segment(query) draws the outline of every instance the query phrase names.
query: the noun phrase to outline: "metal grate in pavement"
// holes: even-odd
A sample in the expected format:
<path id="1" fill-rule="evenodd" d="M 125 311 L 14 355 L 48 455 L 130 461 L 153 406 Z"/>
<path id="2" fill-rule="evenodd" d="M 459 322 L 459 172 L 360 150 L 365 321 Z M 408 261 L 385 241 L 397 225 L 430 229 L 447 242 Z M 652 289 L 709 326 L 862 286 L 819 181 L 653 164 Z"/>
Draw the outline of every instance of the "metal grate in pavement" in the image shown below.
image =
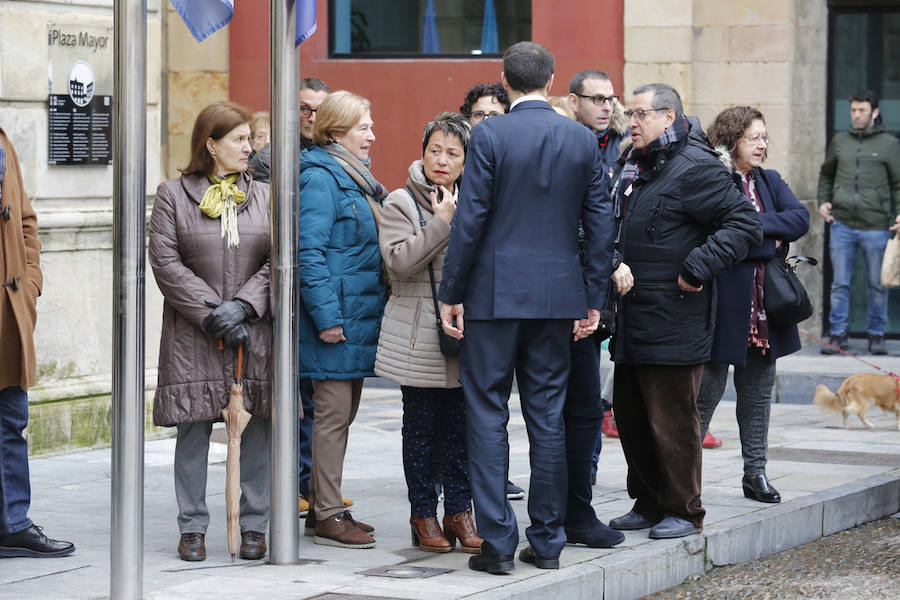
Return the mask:
<path id="1" fill-rule="evenodd" d="M 396 564 L 386 566 L 378 567 L 358 572 L 358 574 L 369 576 L 396 578 L 405 579 L 414 579 L 427 578 L 446 573 L 452 572 L 454 569 L 415 566 L 411 565 Z"/>

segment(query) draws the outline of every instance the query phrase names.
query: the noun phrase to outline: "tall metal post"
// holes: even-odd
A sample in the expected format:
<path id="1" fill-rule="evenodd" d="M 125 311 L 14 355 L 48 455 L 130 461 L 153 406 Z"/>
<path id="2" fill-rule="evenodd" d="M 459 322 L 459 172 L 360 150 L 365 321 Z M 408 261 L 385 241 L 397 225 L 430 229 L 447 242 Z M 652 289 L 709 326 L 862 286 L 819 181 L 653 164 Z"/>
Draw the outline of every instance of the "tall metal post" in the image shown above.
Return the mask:
<path id="1" fill-rule="evenodd" d="M 270 543 L 270 562 L 277 564 L 297 563 L 299 557 L 299 522 L 297 514 L 298 486 L 298 429 L 299 403 L 298 354 L 299 328 L 297 318 L 298 307 L 299 181 L 299 50 L 295 48 L 293 20 L 288 0 L 270 0 L 270 83 L 271 105 L 271 185 L 273 225 L 273 243 L 271 257 L 274 339 L 273 347 L 272 454 Z"/>
<path id="2" fill-rule="evenodd" d="M 147 42 L 146 0 L 116 0 L 114 4 L 114 74 L 113 119 L 114 156 L 113 203 L 113 287 L 112 441 L 110 579 L 110 597 L 116 600 L 141 598 L 143 585 L 144 345 L 146 166 L 146 49 Z"/>

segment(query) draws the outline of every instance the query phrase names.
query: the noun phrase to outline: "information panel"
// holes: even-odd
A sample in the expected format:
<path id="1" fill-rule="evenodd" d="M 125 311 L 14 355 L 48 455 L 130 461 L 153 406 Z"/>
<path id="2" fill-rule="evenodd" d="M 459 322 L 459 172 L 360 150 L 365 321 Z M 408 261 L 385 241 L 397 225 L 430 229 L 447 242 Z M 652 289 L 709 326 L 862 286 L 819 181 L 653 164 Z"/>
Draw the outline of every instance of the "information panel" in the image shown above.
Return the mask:
<path id="1" fill-rule="evenodd" d="M 112 165 L 112 35 L 111 28 L 100 25 L 48 23 L 49 66 L 48 129 L 48 164 L 53 165 Z"/>
<path id="2" fill-rule="evenodd" d="M 69 95 L 51 94 L 49 98 L 49 165 L 112 165 L 111 141 L 112 137 L 112 107 L 111 96 L 95 96 L 84 106 L 77 105 Z"/>

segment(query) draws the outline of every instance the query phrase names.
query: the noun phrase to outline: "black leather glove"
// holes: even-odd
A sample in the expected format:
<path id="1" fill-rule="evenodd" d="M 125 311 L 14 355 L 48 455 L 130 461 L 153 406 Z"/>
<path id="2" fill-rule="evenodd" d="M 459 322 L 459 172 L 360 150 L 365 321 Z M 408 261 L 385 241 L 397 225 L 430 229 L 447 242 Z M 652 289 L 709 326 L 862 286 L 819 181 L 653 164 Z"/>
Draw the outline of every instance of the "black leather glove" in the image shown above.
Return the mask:
<path id="1" fill-rule="evenodd" d="M 222 338 L 226 332 L 232 329 L 246 320 L 256 316 L 256 312 L 250 304 L 240 299 L 233 299 L 235 300 L 225 301 L 216 306 L 204 320 L 201 328 L 214 338 Z M 207 301 L 208 306 L 213 303 Z"/>
<path id="2" fill-rule="evenodd" d="M 240 345 L 246 346 L 249 340 L 249 332 L 247 328 L 243 323 L 239 323 L 238 325 L 227 331 L 226 331 L 222 337 L 224 344 L 231 347 L 236 347 Z"/>

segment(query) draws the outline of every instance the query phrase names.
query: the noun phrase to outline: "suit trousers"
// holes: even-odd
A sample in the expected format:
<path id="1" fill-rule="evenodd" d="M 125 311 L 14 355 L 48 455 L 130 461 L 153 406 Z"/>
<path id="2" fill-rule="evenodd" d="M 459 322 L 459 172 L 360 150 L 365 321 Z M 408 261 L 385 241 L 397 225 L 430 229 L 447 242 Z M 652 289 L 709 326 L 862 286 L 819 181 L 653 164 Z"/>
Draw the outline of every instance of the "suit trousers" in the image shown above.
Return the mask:
<path id="1" fill-rule="evenodd" d="M 178 522 L 180 533 L 205 533 L 209 523 L 209 514 L 206 502 L 207 473 L 209 442 L 213 421 L 207 420 L 178 424 L 174 463 L 175 489 L 179 511 Z M 240 531 L 255 531 L 265 533 L 268 525 L 270 489 L 270 421 L 253 416 L 248 423 L 241 437 L 240 476 Z"/>
<path id="2" fill-rule="evenodd" d="M 28 419 L 28 394 L 22 387 L 14 386 L 0 390 L 0 537 L 27 529 L 32 523 L 27 515 L 30 505 L 30 479 L 27 442 L 23 435 Z"/>
<path id="3" fill-rule="evenodd" d="M 572 320 L 526 319 L 493 320 L 467 320 L 460 359 L 461 378 L 466 402 L 470 477 L 478 531 L 484 542 L 482 553 L 492 555 L 513 555 L 519 540 L 516 517 L 506 495 L 505 484 L 508 478 L 509 452 L 507 425 L 509 418 L 508 402 L 515 373 L 530 445 L 529 451 L 531 474 L 528 498 L 528 510 L 531 522 L 525 533 L 534 551 L 541 557 L 557 557 L 567 541 L 562 527 L 565 517 L 567 480 L 563 415 L 570 361 L 569 344 Z"/>
<path id="4" fill-rule="evenodd" d="M 736 392 L 736 412 L 744 464 L 745 475 L 764 474 L 767 462 L 767 443 L 771 404 L 771 395 L 775 380 L 776 363 L 767 356 L 763 356 L 759 348 L 748 348 L 745 366 L 735 365 L 733 379 Z M 701 435 L 705 435 L 714 412 L 724 392 L 729 368 L 729 364 L 709 363 L 705 367 L 697 403 L 701 421 Z"/>
<path id="5" fill-rule="evenodd" d="M 598 519 L 591 504 L 592 490 L 590 482 L 595 442 L 599 439 L 603 415 L 600 391 L 599 358 L 594 341 L 590 337 L 577 341 L 570 342 L 571 352 L 571 364 L 564 410 L 564 417 L 566 436 L 566 452 L 568 475 L 568 496 L 565 523 L 568 527 L 581 528 L 589 526 Z"/>
<path id="6" fill-rule="evenodd" d="M 703 365 L 688 366 L 616 363 L 614 375 L 614 409 L 618 431 L 628 467 L 627 486 L 630 497 L 636 500 L 633 510 L 646 517 L 656 520 L 671 516 L 685 519 L 702 529 L 705 512 L 701 505 L 702 439 L 700 435 L 700 419 L 696 404 L 703 372 Z"/>
<path id="7" fill-rule="evenodd" d="M 363 378 L 343 380 L 313 380 L 315 411 L 315 418 L 313 426 L 312 457 L 312 467 L 310 481 L 310 504 L 318 521 L 324 520 L 344 510 L 341 490 L 343 465 L 347 444 L 349 428 L 357 413 L 363 384 Z"/>

